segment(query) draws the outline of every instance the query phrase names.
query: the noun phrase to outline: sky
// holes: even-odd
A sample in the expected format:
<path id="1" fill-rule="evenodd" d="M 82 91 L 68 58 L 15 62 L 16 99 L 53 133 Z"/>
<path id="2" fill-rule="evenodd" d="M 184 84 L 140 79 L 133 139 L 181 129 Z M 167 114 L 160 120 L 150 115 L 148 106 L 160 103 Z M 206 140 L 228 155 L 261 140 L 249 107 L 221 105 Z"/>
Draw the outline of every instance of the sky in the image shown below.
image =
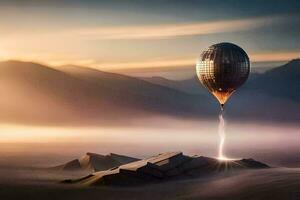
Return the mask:
<path id="1" fill-rule="evenodd" d="M 300 57 L 300 0 L 254 0 L 250 1 L 230 0 L 153 0 L 149 1 L 143 0 L 88 0 L 84 1 L 76 0 L 1 0 L 0 5 L 0 60 L 9 60 L 9 59 L 38 62 L 56 66 L 70 64 L 88 66 L 107 71 L 113 70 L 180 67 L 193 66 L 203 50 L 214 43 L 225 42 L 232 42 L 242 47 L 249 55 L 251 62 L 266 62 L 287 61 L 291 59 Z"/>

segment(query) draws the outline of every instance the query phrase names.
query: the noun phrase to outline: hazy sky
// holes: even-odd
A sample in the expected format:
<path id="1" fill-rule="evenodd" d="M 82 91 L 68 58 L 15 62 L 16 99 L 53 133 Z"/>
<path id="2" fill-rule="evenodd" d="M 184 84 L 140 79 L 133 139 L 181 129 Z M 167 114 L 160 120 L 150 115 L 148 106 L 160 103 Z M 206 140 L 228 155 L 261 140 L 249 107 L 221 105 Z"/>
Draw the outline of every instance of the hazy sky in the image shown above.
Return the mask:
<path id="1" fill-rule="evenodd" d="M 49 1 L 43 0 L 13 0 L 5 1 L 1 0 L 0 5 L 0 60 L 15 59 L 40 62 L 53 65 L 74 64 L 91 66 L 106 70 L 122 68 L 171 67 L 193 65 L 202 50 L 212 44 L 225 41 L 236 43 L 247 51 L 252 61 L 285 61 L 293 58 L 300 57 L 300 0 L 253 0 L 249 1 L 233 0 L 115 0 L 102 1 L 98 0 L 53 0 Z"/>

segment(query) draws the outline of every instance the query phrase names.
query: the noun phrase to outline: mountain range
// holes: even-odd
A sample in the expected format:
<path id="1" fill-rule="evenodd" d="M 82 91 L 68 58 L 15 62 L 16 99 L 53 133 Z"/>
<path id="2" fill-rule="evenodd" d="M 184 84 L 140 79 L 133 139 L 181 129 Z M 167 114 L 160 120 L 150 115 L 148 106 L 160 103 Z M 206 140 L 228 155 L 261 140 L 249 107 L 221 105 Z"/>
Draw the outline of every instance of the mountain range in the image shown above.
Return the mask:
<path id="1" fill-rule="evenodd" d="M 296 122 L 300 120 L 300 78 L 300 59 L 294 59 L 284 65 L 267 70 L 265 73 L 251 73 L 247 82 L 235 92 L 226 104 L 226 113 L 229 118 L 239 119 L 252 119 L 272 121 L 291 122 Z M 142 78 L 149 82 L 192 94 L 199 94 L 211 99 L 210 102 L 216 102 L 212 96 L 200 83 L 197 77 L 195 75 L 193 78 L 179 81 L 166 79 L 161 77 Z"/>
<path id="2" fill-rule="evenodd" d="M 85 67 L 71 65 L 53 68 L 45 65 L 30 62 L 12 61 L 0 62 L 0 91 L 2 95 L 0 101 L 0 121 L 27 124 L 70 125 L 74 125 L 127 124 L 137 119 L 159 116 L 167 116 L 187 119 L 192 118 L 208 119 L 217 116 L 219 108 L 216 101 L 199 82 L 196 77 L 186 80 L 175 81 L 166 79 L 162 77 L 144 78 L 139 78 L 113 73 L 105 72 Z M 282 66 L 277 67 L 260 74 L 252 73 L 248 81 L 232 97 L 226 106 L 226 114 L 230 118 L 236 120 L 259 120 L 291 122 L 296 122 L 300 120 L 300 87 L 300 59 L 295 59 Z"/>
<path id="3" fill-rule="evenodd" d="M 190 116 L 199 116 L 200 111 L 204 111 L 208 113 L 207 105 L 196 103 L 206 98 L 198 95 L 187 94 L 180 91 L 148 82 L 137 78 L 75 66 L 66 66 L 56 69 L 36 63 L 15 61 L 0 62 L 0 90 L 2 97 L 0 100 L 0 121 L 5 122 L 57 125 L 94 125 L 126 122 L 143 117 L 148 117 L 156 114 L 167 115 Z"/>

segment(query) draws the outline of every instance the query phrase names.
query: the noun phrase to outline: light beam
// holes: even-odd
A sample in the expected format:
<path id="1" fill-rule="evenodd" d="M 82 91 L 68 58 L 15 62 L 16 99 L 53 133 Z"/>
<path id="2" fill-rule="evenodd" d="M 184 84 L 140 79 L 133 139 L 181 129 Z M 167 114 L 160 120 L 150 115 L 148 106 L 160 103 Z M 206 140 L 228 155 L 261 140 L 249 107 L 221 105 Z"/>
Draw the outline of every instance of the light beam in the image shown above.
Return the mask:
<path id="1" fill-rule="evenodd" d="M 224 154 L 224 148 L 226 135 L 225 132 L 225 121 L 223 117 L 223 111 L 222 109 L 219 115 L 219 121 L 218 132 L 220 140 L 219 144 L 218 155 L 218 159 L 221 160 L 230 160 L 230 158 L 227 158 Z"/>

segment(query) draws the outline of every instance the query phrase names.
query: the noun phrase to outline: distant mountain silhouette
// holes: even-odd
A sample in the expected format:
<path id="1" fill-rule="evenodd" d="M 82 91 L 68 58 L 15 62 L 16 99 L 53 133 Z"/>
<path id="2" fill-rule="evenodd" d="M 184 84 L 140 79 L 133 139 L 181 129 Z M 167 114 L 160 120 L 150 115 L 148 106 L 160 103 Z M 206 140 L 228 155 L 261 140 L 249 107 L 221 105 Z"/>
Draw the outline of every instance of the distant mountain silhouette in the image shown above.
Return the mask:
<path id="1" fill-rule="evenodd" d="M 27 62 L 10 61 L 0 63 L 0 78 L 1 82 L 0 87 L 3 95 L 0 104 L 1 111 L 0 118 L 2 120 L 14 121 L 24 123 L 64 123 L 80 121 L 83 122 L 99 118 L 97 116 L 105 114 L 106 119 L 118 119 L 113 112 L 119 112 L 121 115 L 128 112 L 130 113 L 134 108 L 130 110 L 120 105 L 117 109 L 112 98 L 112 91 L 108 88 L 96 86 L 76 77 L 70 75 L 61 71 L 43 65 Z"/>
<path id="2" fill-rule="evenodd" d="M 96 172 L 96 171 L 107 170 L 111 168 L 117 167 L 121 165 L 136 161 L 140 160 L 139 159 L 122 155 L 120 155 L 112 153 L 108 155 L 102 155 L 88 152 L 87 154 L 78 159 L 75 159 L 64 164 L 54 167 L 50 169 L 56 170 L 73 171 L 82 170 Z"/>
<path id="3" fill-rule="evenodd" d="M 156 77 L 146 78 L 142 78 L 142 79 L 152 83 L 175 89 L 180 91 L 192 94 L 200 94 L 206 96 L 211 97 L 211 95 L 208 95 L 207 89 L 203 87 L 196 76 L 195 75 L 192 79 L 180 80 L 170 80 L 162 77 L 154 76 Z"/>
<path id="4" fill-rule="evenodd" d="M 211 116 L 214 112 L 205 96 L 195 95 L 188 94 L 171 88 L 165 87 L 132 77 L 111 73 L 102 72 L 97 70 L 75 66 L 65 66 L 59 69 L 55 69 L 39 64 L 28 62 L 12 61 L 0 62 L 0 89 L 2 96 L 0 103 L 0 121 L 4 121 L 24 123 L 61 124 L 73 124 L 71 125 L 90 124 L 113 123 L 149 116 L 156 114 L 173 116 L 188 117 L 202 116 L 203 117 Z"/>
<path id="5" fill-rule="evenodd" d="M 246 84 L 243 88 L 252 89 L 256 89 L 273 95 L 277 95 L 281 97 L 288 98 L 294 98 L 294 100 L 300 100 L 300 94 L 294 91 L 299 91 L 300 85 L 300 78 L 299 80 L 300 72 L 300 59 L 294 59 L 282 66 L 276 67 L 266 71 L 265 73 L 252 73 L 249 78 Z M 144 78 L 142 79 L 152 83 L 157 84 L 175 89 L 193 94 L 207 94 L 207 90 L 201 85 L 196 75 L 193 78 L 184 80 L 171 80 L 161 77 L 156 76 L 149 78 Z"/>
<path id="6" fill-rule="evenodd" d="M 126 124 L 133 120 L 157 115 L 187 118 L 206 118 L 216 117 L 219 109 L 217 102 L 198 81 L 196 77 L 188 80 L 174 81 L 159 77 L 140 79 L 119 74 L 103 72 L 95 69 L 77 66 L 63 66 L 55 69 L 37 63 L 14 61 L 0 62 L 0 91 L 2 95 L 0 102 L 0 122 L 8 122 L 30 124 L 67 125 L 77 125 Z M 296 59 L 283 66 L 275 68 L 261 74 L 252 74 L 247 82 L 230 99 L 226 106 L 226 114 L 228 118 L 239 120 L 249 119 L 253 120 L 275 120 L 283 122 L 298 122 L 300 118 L 300 78 L 300 60 Z"/>
<path id="7" fill-rule="evenodd" d="M 300 92 L 300 59 L 295 59 L 282 66 L 277 67 L 260 74 L 256 73 L 251 74 L 248 81 L 239 89 L 233 95 L 228 102 L 226 106 L 226 112 L 229 117 L 241 120 L 247 118 L 259 120 L 275 120 L 287 122 L 296 122 L 300 120 Z M 144 78 L 144 80 L 157 84 L 187 92 L 191 94 L 197 94 L 206 95 L 207 98 L 211 98 L 211 102 L 216 100 L 209 93 L 199 82 L 196 76 L 190 79 L 178 81 L 170 80 L 158 77 L 148 78 Z"/>
<path id="8" fill-rule="evenodd" d="M 221 161 L 217 159 L 201 156 L 190 156 L 184 155 L 180 152 L 170 152 L 168 153 L 163 153 L 149 158 L 119 166 L 106 171 L 102 171 L 94 173 L 80 179 L 74 180 L 66 180 L 65 183 L 77 183 L 88 186 L 101 185 L 128 186 L 145 184 L 150 183 L 156 183 L 166 181 L 199 177 L 200 176 L 207 176 L 218 173 L 238 169 L 252 169 L 269 168 L 269 166 L 263 163 L 250 159 L 246 159 L 225 161 Z"/>
<path id="9" fill-rule="evenodd" d="M 295 101 L 300 102 L 300 59 L 295 59 L 282 66 L 272 69 L 258 76 L 254 79 L 247 85 L 247 88 L 255 89 L 261 92 L 280 97 L 288 98 Z"/>

